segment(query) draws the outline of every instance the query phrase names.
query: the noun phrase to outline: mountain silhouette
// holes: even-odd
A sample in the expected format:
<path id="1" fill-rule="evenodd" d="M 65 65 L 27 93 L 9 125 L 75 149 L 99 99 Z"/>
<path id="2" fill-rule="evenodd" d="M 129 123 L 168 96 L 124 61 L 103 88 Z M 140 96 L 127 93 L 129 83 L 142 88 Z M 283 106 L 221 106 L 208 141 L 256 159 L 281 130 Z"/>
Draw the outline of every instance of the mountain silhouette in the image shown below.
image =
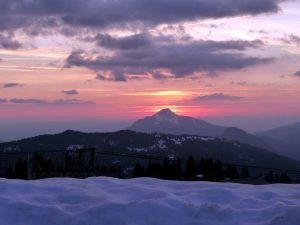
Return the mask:
<path id="1" fill-rule="evenodd" d="M 94 148 L 98 151 L 103 151 L 120 154 L 120 156 L 115 156 L 113 161 L 110 157 L 106 157 L 106 163 L 111 163 L 117 160 L 121 162 L 119 166 L 131 166 L 135 164 L 138 159 L 122 157 L 121 155 L 131 153 L 141 154 L 146 157 L 151 155 L 155 156 L 179 158 L 186 159 L 191 155 L 198 159 L 204 158 L 209 159 L 220 160 L 225 163 L 230 163 L 246 165 L 261 166 L 290 169 L 300 169 L 300 162 L 296 161 L 283 156 L 278 155 L 269 151 L 246 144 L 224 140 L 219 138 L 205 137 L 194 135 L 149 134 L 131 131 L 126 130 L 108 133 L 86 133 L 69 130 L 62 133 L 51 135 L 42 135 L 17 141 L 9 142 L 0 144 L 0 152 L 4 153 L 19 152 L 19 154 L 13 154 L 12 157 L 27 157 L 26 153 L 22 156 L 22 152 L 45 152 L 45 155 L 50 157 L 57 162 L 62 160 L 63 155 L 55 152 L 58 151 L 68 151 L 77 147 L 90 148 Z M 6 160 L 3 165 L 10 161 Z M 55 153 L 51 154 L 52 150 Z"/>
<path id="2" fill-rule="evenodd" d="M 300 160 L 300 123 L 296 123 L 276 128 L 266 131 L 258 133 L 258 136 L 271 146 L 275 151 L 276 153 Z"/>
<path id="3" fill-rule="evenodd" d="M 177 135 L 181 135 L 185 134 L 192 135 L 209 136 L 222 138 L 232 142 L 238 142 L 248 144 L 259 148 L 266 149 L 275 153 L 295 159 L 300 160 L 300 123 L 278 128 L 257 134 L 251 134 L 239 128 L 233 127 L 225 127 L 212 124 L 200 119 L 175 114 L 171 109 L 165 108 L 155 114 L 136 121 L 132 125 L 129 129 L 134 131 L 148 133 L 160 133 Z"/>
<path id="4" fill-rule="evenodd" d="M 206 136 L 221 136 L 226 128 L 224 127 L 215 125 L 202 120 L 186 116 L 177 115 L 172 111 L 170 109 L 166 108 L 151 116 L 146 117 L 137 121 L 133 123 L 129 130 L 140 132 L 151 133 L 162 133 L 178 135 L 182 134 L 186 134 Z"/>

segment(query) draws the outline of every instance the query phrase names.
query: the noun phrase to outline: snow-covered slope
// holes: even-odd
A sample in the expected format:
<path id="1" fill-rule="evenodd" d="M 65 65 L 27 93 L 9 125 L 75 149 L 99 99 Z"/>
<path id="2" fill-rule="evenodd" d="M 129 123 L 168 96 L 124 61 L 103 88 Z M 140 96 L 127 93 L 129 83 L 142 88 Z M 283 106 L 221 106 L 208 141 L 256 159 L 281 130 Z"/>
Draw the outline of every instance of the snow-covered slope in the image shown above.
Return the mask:
<path id="1" fill-rule="evenodd" d="M 4 225 L 106 225 L 151 225 L 194 225 L 198 224 L 209 225 L 227 224 L 264 225 L 299 225 L 300 217 L 300 185 L 277 185 L 255 186 L 238 184 L 220 183 L 164 181 L 153 179 L 144 179 L 122 180 L 110 178 L 92 178 L 81 180 L 61 178 L 63 179 L 51 179 L 35 181 L 21 181 L 0 179 L 0 223 Z"/>

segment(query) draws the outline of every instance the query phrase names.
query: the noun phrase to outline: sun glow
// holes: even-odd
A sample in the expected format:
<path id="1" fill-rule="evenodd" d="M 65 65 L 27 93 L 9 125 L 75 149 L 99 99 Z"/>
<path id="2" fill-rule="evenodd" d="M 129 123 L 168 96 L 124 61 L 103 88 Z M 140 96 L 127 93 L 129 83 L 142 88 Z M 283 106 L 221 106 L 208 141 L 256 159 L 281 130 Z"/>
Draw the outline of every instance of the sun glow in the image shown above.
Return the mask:
<path id="1" fill-rule="evenodd" d="M 187 96 L 190 94 L 183 91 L 178 91 L 174 90 L 176 91 L 164 91 L 148 92 L 140 92 L 125 94 L 125 95 L 142 96 Z"/>
<path id="2" fill-rule="evenodd" d="M 182 113 L 183 111 L 180 106 L 168 105 L 164 105 L 166 106 L 159 106 L 151 110 L 151 112 L 155 112 L 154 113 L 161 111 L 160 110 L 168 108 L 169 109 L 175 113 Z"/>

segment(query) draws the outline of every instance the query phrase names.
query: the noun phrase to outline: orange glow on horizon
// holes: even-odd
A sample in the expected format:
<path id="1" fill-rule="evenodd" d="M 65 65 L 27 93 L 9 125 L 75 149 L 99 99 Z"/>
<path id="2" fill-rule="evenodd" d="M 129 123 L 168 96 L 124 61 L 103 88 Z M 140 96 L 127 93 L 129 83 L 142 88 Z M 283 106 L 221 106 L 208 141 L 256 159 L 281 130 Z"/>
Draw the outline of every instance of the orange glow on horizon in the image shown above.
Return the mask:
<path id="1" fill-rule="evenodd" d="M 169 109 L 175 113 L 180 113 L 184 111 L 181 109 L 180 110 L 180 106 L 176 106 L 172 105 L 174 106 L 160 106 L 156 108 L 151 110 L 151 112 L 156 113 L 163 109 L 169 108 Z"/>
<path id="2" fill-rule="evenodd" d="M 167 97 L 172 96 L 188 96 L 191 94 L 184 91 L 172 90 L 168 90 L 166 91 L 162 91 L 146 92 L 139 92 L 123 94 L 121 95 L 130 96 L 169 96 Z"/>

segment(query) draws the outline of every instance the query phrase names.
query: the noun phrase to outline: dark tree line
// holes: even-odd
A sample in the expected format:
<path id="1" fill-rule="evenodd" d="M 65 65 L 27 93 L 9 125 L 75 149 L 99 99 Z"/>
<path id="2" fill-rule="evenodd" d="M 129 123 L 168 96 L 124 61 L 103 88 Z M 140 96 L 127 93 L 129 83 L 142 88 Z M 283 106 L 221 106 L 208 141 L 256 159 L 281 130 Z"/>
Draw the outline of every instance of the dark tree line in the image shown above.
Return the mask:
<path id="1" fill-rule="evenodd" d="M 95 149 L 80 149 L 79 150 L 66 152 L 64 155 L 64 162 L 59 164 L 53 162 L 51 158 L 47 157 L 46 158 L 40 154 L 34 154 L 30 160 L 21 159 L 16 162 L 14 166 L 9 166 L 6 170 L 5 177 L 9 179 L 38 179 L 58 176 L 61 177 L 70 177 L 83 178 L 91 176 L 107 176 L 122 177 L 122 168 L 118 166 L 106 164 L 104 165 L 96 165 L 95 160 Z"/>
<path id="2" fill-rule="evenodd" d="M 82 172 L 89 173 L 95 170 L 95 152 L 96 150 L 93 148 L 89 148 L 91 149 L 80 149 L 76 151 L 70 151 L 65 153 L 65 168 L 64 168 L 66 172 L 75 172 L 84 173 Z"/>
<path id="3" fill-rule="evenodd" d="M 24 160 L 18 160 L 15 165 L 14 167 L 9 166 L 6 171 L 6 178 L 11 179 L 20 179 L 27 180 L 28 178 L 28 165 L 26 161 Z"/>
<path id="4" fill-rule="evenodd" d="M 286 172 L 283 172 L 279 174 L 274 174 L 274 172 L 273 171 L 269 171 L 265 176 L 265 180 L 270 183 L 292 183 L 292 180 L 291 179 Z"/>
<path id="5" fill-rule="evenodd" d="M 46 177 L 50 173 L 55 171 L 55 169 L 52 163 L 51 159 L 44 159 L 43 155 L 35 154 L 31 162 L 31 165 L 28 165 L 28 161 L 26 160 L 18 160 L 15 165 L 14 167 L 10 166 L 6 169 L 6 178 L 11 179 L 22 179 L 26 180 L 30 178 L 32 178 L 37 179 Z M 29 170 L 30 167 L 30 172 Z"/>
<path id="6" fill-rule="evenodd" d="M 191 156 L 186 161 L 165 159 L 161 163 L 150 161 L 147 165 L 137 162 L 133 170 L 127 174 L 123 168 L 112 164 L 100 165 L 95 160 L 95 149 L 83 149 L 78 151 L 71 151 L 66 153 L 64 157 L 64 166 L 55 166 L 50 158 L 45 159 L 41 154 L 35 154 L 31 160 L 29 166 L 27 160 L 18 160 L 15 165 L 7 168 L 6 173 L 6 178 L 15 179 L 38 179 L 60 175 L 59 176 L 84 178 L 90 176 L 109 176 L 122 178 L 139 177 L 150 177 L 169 180 L 182 180 L 191 181 L 200 180 L 217 182 L 229 179 L 232 180 L 237 180 L 251 177 L 248 167 L 238 168 L 233 165 L 224 165 L 221 161 L 209 159 L 202 159 L 197 161 Z M 292 183 L 292 180 L 287 173 L 276 174 L 270 170 L 263 178 L 269 183 Z"/>
<path id="7" fill-rule="evenodd" d="M 50 174 L 50 173 L 55 171 L 55 169 L 53 165 L 52 161 L 49 157 L 49 159 L 44 159 L 43 155 L 35 154 L 32 161 L 32 169 L 31 174 L 32 172 L 32 178 L 34 178 L 36 179 L 45 177 Z"/>
<path id="8" fill-rule="evenodd" d="M 244 178 L 248 178 L 250 175 L 247 166 L 240 171 L 233 165 L 225 166 L 220 161 L 216 161 L 209 159 L 202 159 L 198 162 L 195 161 L 193 157 L 189 157 L 183 167 L 182 164 L 179 160 L 175 161 L 174 160 L 164 159 L 163 163 L 154 163 L 150 161 L 146 167 L 142 166 L 138 161 L 136 165 L 133 172 L 134 177 L 151 177 L 172 180 L 188 180 L 192 181 L 201 179 L 207 181 L 220 181 L 226 178 L 235 179 Z"/>
<path id="9" fill-rule="evenodd" d="M 210 181 L 214 181 L 218 182 L 226 179 L 235 180 L 243 179 L 251 177 L 248 167 L 237 168 L 236 166 L 232 165 L 228 165 L 224 166 L 221 161 L 209 159 L 201 159 L 200 161 L 196 162 L 193 157 L 189 157 L 183 166 L 179 160 L 175 161 L 174 160 L 164 159 L 163 163 L 154 163 L 150 161 L 146 167 L 145 167 L 138 162 L 134 168 L 133 175 L 135 177 L 151 177 L 170 180 L 183 180 L 192 181 L 199 180 Z M 274 175 L 271 170 L 269 173 L 265 175 L 265 180 L 270 183 L 291 183 L 292 181 L 290 177 L 286 173 L 282 173 L 279 175 Z"/>
<path id="10" fill-rule="evenodd" d="M 149 162 L 147 167 L 146 168 L 138 162 L 137 163 L 134 168 L 133 173 L 133 177 L 151 177 L 163 179 L 172 180 L 176 180 L 183 175 L 183 171 L 179 160 L 175 161 L 171 161 L 167 159 L 164 159 L 162 164 L 153 162 L 151 161 Z"/>

